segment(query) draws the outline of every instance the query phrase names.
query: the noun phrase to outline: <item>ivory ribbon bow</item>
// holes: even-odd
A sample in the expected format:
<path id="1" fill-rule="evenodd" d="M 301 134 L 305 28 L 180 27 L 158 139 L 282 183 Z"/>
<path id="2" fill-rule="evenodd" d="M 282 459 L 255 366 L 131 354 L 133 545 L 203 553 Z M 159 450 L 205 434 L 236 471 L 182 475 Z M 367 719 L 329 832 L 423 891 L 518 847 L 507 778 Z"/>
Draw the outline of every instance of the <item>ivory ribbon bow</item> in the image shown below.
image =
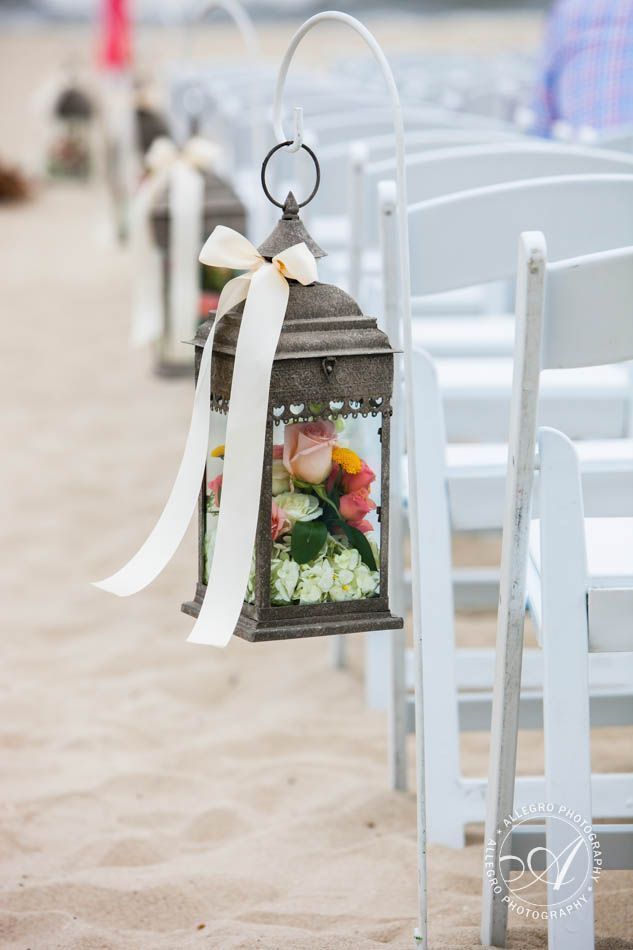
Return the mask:
<path id="1" fill-rule="evenodd" d="M 222 496 L 213 559 L 209 567 L 207 591 L 198 618 L 188 641 L 222 647 L 230 640 L 240 614 L 249 577 L 259 510 L 271 371 L 290 293 L 286 277 L 307 285 L 317 280 L 316 261 L 305 243 L 294 245 L 267 262 L 247 239 L 229 227 L 217 226 L 206 242 L 198 259 L 208 265 L 249 271 L 227 282 L 220 297 L 216 316 L 202 353 L 189 433 L 175 484 L 158 522 L 137 554 L 119 572 L 94 585 L 123 597 L 143 589 L 162 571 L 180 544 L 195 508 L 209 448 L 210 381 L 213 341 L 216 330 L 226 312 L 245 300 L 234 365 L 225 443 Z"/>
<path id="2" fill-rule="evenodd" d="M 149 174 L 139 188 L 131 211 L 131 225 L 136 277 L 134 296 L 131 341 L 138 345 L 153 341 L 163 335 L 163 313 L 166 306 L 169 317 L 168 322 L 167 355 L 177 356 L 182 341 L 194 336 L 198 316 L 199 296 L 199 278 L 197 260 L 200 237 L 203 232 L 204 192 L 204 172 L 209 170 L 220 156 L 218 147 L 200 137 L 192 137 L 181 151 L 168 138 L 160 137 L 153 142 L 145 158 Z M 156 201 L 164 188 L 168 188 L 168 206 L 170 221 L 168 258 L 170 270 L 169 292 L 166 301 L 164 294 L 163 261 L 151 235 L 151 216 Z"/>

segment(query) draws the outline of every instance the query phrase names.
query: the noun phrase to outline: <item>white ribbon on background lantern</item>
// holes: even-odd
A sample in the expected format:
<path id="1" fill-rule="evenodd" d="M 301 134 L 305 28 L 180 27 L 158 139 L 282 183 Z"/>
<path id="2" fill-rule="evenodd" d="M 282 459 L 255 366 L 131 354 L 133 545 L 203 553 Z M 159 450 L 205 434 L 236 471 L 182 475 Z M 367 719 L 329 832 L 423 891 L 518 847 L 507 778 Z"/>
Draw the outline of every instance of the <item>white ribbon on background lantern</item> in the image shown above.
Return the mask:
<path id="1" fill-rule="evenodd" d="M 138 345 L 154 341 L 163 335 L 164 307 L 168 308 L 166 356 L 177 357 L 181 342 L 193 338 L 198 321 L 199 291 L 198 249 L 204 225 L 204 176 L 218 160 L 219 150 L 217 146 L 199 137 L 193 137 L 181 151 L 168 139 L 161 136 L 153 142 L 145 158 L 149 173 L 142 183 L 134 200 L 131 217 L 132 242 L 135 266 L 135 281 L 131 341 Z M 151 218 L 155 203 L 165 188 L 168 195 L 167 204 L 170 223 L 168 253 L 170 272 L 169 292 L 165 300 L 162 256 L 154 241 L 151 230 Z"/>
<path id="2" fill-rule="evenodd" d="M 218 225 L 205 243 L 199 259 L 204 264 L 248 272 L 229 281 L 222 290 L 216 316 L 202 353 L 190 427 L 182 461 L 168 501 L 154 529 L 140 550 L 119 572 L 94 585 L 123 597 L 143 589 L 162 571 L 181 542 L 196 505 L 208 453 L 212 348 L 215 332 L 224 315 L 245 299 L 234 365 L 226 433 L 222 494 L 214 552 L 209 571 L 206 595 L 188 641 L 222 647 L 229 642 L 240 615 L 250 571 L 258 518 L 272 365 L 284 319 L 289 294 L 288 277 L 308 286 L 317 279 L 316 261 L 304 242 L 293 246 L 267 261 L 247 239 L 232 229 Z"/>

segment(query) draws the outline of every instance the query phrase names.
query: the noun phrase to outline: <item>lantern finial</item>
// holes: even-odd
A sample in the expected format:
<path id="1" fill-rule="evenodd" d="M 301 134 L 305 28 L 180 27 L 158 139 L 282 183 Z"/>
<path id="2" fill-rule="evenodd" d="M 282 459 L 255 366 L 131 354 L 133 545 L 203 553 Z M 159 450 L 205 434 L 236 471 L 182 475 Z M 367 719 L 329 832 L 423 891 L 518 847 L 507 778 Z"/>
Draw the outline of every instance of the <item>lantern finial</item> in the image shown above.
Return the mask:
<path id="1" fill-rule="evenodd" d="M 317 259 L 327 256 L 327 252 L 322 249 L 314 240 L 308 232 L 299 215 L 299 206 L 291 190 L 287 196 L 283 206 L 283 213 L 275 228 L 265 241 L 258 247 L 258 251 L 263 257 L 271 259 L 276 255 L 296 244 L 304 242 L 313 255 Z"/>
<path id="2" fill-rule="evenodd" d="M 299 206 L 292 191 L 289 191 L 283 206 L 283 219 L 289 219 L 297 216 L 299 212 Z"/>

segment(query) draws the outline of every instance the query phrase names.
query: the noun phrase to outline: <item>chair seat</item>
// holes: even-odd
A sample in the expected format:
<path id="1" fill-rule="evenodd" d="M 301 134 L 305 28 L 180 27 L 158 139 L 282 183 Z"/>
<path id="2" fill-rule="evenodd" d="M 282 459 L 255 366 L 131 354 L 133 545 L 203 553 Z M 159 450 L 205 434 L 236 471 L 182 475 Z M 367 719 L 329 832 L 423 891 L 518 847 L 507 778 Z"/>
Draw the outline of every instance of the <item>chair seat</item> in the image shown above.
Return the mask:
<path id="1" fill-rule="evenodd" d="M 452 443 L 446 446 L 446 472 L 452 529 L 459 531 L 482 531 L 499 529 L 502 523 L 508 446 L 504 443 Z M 590 516 L 594 513 L 611 517 L 619 515 L 633 515 L 633 439 L 628 439 L 578 441 L 575 445 L 580 461 L 586 513 Z M 533 515 L 538 515 L 538 491 L 535 491 Z M 406 458 L 403 462 L 403 486 L 407 484 Z M 538 486 L 538 472 L 534 483 Z"/>
<path id="2" fill-rule="evenodd" d="M 599 654 L 624 652 L 633 653 L 633 517 L 619 518 L 585 518 L 585 532 L 587 555 L 587 607 L 589 652 Z M 541 591 L 540 580 L 541 558 L 538 520 L 534 520 L 530 527 L 529 556 L 527 579 L 528 602 L 540 643 L 541 611 Z"/>
<path id="3" fill-rule="evenodd" d="M 559 429 L 573 439 L 616 438 L 625 434 L 630 400 L 630 380 L 628 370 L 620 366 L 603 366 L 587 368 L 546 371 L 541 374 L 539 424 Z M 472 441 L 504 441 L 508 434 L 509 405 L 512 381 L 512 358 L 488 358 L 438 359 L 437 364 L 438 377 L 445 408 L 447 437 L 449 442 Z"/>
<path id="4" fill-rule="evenodd" d="M 633 587 L 633 517 L 611 518 L 585 518 L 585 531 L 587 551 L 587 573 L 588 589 Z M 529 543 L 530 559 L 536 574 L 540 575 L 541 552 L 540 551 L 539 522 L 536 518 L 530 525 L 530 538 Z"/>
<path id="5" fill-rule="evenodd" d="M 427 317 L 415 320 L 413 324 L 413 342 L 415 346 L 423 348 L 435 357 L 484 357 L 511 356 L 514 342 L 514 319 L 508 315 L 478 317 Z"/>

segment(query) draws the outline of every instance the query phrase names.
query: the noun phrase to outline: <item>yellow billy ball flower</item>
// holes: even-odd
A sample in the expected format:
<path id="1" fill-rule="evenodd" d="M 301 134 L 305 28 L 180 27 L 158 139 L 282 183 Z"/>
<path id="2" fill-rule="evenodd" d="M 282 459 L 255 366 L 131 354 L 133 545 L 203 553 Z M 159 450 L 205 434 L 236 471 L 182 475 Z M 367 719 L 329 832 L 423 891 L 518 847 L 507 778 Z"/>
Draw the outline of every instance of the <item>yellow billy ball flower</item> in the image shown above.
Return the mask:
<path id="1" fill-rule="evenodd" d="M 223 459 L 225 454 L 225 446 L 226 445 L 222 444 L 217 446 L 211 451 L 210 456 L 213 458 L 219 458 Z"/>
<path id="2" fill-rule="evenodd" d="M 345 473 L 354 475 L 360 473 L 362 468 L 362 461 L 358 455 L 351 449 L 343 447 L 334 447 L 332 453 L 332 461 L 338 463 Z"/>

